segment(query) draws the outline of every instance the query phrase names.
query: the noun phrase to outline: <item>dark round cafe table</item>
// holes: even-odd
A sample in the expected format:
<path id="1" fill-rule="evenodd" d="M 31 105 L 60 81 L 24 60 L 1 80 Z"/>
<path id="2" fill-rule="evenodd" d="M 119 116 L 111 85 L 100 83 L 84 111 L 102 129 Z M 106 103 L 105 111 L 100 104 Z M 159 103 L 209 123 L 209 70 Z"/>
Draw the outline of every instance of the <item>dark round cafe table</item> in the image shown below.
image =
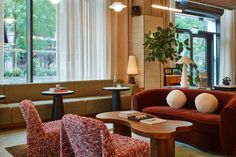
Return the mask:
<path id="1" fill-rule="evenodd" d="M 55 92 L 51 91 L 44 91 L 43 90 L 42 95 L 51 96 L 53 96 L 53 100 L 52 115 L 51 114 L 52 118 L 52 121 L 61 119 L 64 115 L 64 111 L 63 96 L 66 95 L 74 94 L 74 91 L 70 90 L 66 90 L 66 91 Z"/>

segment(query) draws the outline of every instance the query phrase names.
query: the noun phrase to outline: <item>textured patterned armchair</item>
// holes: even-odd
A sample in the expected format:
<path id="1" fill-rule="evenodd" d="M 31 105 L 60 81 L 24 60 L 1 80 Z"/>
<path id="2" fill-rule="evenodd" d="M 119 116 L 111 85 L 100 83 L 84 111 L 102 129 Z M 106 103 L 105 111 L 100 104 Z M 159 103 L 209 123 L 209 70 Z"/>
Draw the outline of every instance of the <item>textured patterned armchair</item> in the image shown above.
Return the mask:
<path id="1" fill-rule="evenodd" d="M 20 103 L 20 108 L 26 123 L 27 129 L 27 145 L 28 143 L 27 156 L 30 157 L 59 157 L 60 153 L 60 135 L 61 121 L 57 121 L 45 123 L 42 123 L 42 122 L 37 111 L 35 107 L 30 100 L 25 100 Z"/>
<path id="2" fill-rule="evenodd" d="M 150 155 L 149 145 L 145 142 L 127 137 L 115 134 L 110 134 L 104 123 L 100 121 L 90 118 L 82 117 L 75 115 L 69 114 L 64 116 L 62 120 L 61 139 L 61 157 L 93 157 L 149 157 Z"/>

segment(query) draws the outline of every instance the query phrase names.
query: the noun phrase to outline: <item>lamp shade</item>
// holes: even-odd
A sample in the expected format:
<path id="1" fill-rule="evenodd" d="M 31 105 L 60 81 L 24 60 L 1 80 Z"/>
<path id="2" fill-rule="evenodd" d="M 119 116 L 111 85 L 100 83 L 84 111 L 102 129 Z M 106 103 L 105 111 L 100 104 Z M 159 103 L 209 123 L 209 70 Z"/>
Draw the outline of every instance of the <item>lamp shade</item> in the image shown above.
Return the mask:
<path id="1" fill-rule="evenodd" d="M 109 8 L 115 10 L 117 12 L 119 12 L 123 10 L 121 9 L 128 7 L 121 2 L 114 2 L 113 4 L 112 2 L 112 6 L 111 4 Z"/>
<path id="2" fill-rule="evenodd" d="M 127 74 L 135 75 L 138 74 L 138 70 L 136 58 L 135 56 L 129 56 L 128 66 L 127 70 Z"/>
<path id="3" fill-rule="evenodd" d="M 194 62 L 188 57 L 184 55 L 175 63 L 178 64 L 190 64 Z"/>

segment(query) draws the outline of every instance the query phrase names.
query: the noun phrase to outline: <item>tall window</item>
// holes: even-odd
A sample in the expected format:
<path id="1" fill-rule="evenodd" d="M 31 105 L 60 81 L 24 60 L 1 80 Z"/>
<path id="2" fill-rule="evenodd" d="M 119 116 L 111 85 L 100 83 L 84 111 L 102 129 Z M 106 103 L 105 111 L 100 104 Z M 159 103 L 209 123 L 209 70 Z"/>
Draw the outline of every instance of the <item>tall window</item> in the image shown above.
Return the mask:
<path id="1" fill-rule="evenodd" d="M 0 70 L 4 70 L 4 74 L 3 83 L 22 83 L 26 82 L 26 48 L 25 41 L 26 29 L 25 25 L 26 21 L 26 1 L 24 0 L 19 0 L 15 1 L 11 0 L 3 0 L 4 12 L 4 27 L 5 31 L 4 58 L 3 63 L 4 61 L 4 67 Z"/>
<path id="2" fill-rule="evenodd" d="M 34 82 L 48 82 L 57 81 L 56 54 L 56 6 L 55 6 L 48 0 L 33 0 L 33 54 L 34 55 L 33 62 L 33 78 Z"/>
<path id="3" fill-rule="evenodd" d="M 33 20 L 29 21 L 33 26 L 33 31 L 26 30 L 27 16 L 26 12 L 28 8 L 27 4 L 30 0 L 3 0 L 4 5 L 0 5 L 0 10 L 4 9 L 2 18 L 0 16 L 0 25 L 5 28 L 5 33 L 0 34 L 6 36 L 4 46 L 4 56 L 0 57 L 0 65 L 4 64 L 0 72 L 4 70 L 4 75 L 0 76 L 0 83 L 27 83 L 27 72 L 28 66 L 32 67 L 32 71 L 33 82 L 45 82 L 77 80 L 96 79 L 105 79 L 109 78 L 107 75 L 108 46 L 107 42 L 108 37 L 107 32 L 108 28 L 107 21 L 108 4 L 107 0 L 70 0 L 72 1 L 63 0 L 58 6 L 51 3 L 50 0 L 32 0 L 33 5 L 32 9 L 33 13 L 32 16 Z M 32 66 L 27 59 L 27 54 L 31 53 L 27 52 L 26 37 L 32 34 L 33 46 L 33 61 Z"/>
<path id="4" fill-rule="evenodd" d="M 219 34 L 217 31 L 217 20 L 215 19 L 197 16 L 185 14 L 181 14 L 179 13 L 177 14 L 176 15 L 176 23 L 178 30 L 180 34 L 180 40 L 185 40 L 183 39 L 189 38 L 190 40 L 190 46 L 192 49 L 192 51 L 188 51 L 186 52 L 189 57 L 196 63 L 201 74 L 202 73 L 207 73 L 209 79 L 208 80 L 208 84 L 211 85 L 215 84 L 218 82 L 219 74 L 218 70 L 219 68 L 218 54 L 219 54 L 217 47 L 217 39 L 219 38 Z"/>

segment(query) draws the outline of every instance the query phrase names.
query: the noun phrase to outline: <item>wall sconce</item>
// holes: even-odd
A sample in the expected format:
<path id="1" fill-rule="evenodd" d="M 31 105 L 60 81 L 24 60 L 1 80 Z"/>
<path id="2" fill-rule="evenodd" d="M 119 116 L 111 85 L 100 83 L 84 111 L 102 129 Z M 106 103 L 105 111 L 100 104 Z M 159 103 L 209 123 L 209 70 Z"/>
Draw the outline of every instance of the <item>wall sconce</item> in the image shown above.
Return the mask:
<path id="1" fill-rule="evenodd" d="M 118 12 L 123 11 L 121 10 L 125 8 L 128 7 L 121 2 L 113 2 L 112 5 L 109 6 L 109 8 L 114 10 L 114 11 Z"/>
<path id="2" fill-rule="evenodd" d="M 135 80 L 134 76 L 138 74 L 138 68 L 136 58 L 136 57 L 132 55 L 130 56 L 129 57 L 128 65 L 127 72 L 128 76 L 129 74 L 129 83 L 132 84 L 136 84 L 135 81 Z"/>

